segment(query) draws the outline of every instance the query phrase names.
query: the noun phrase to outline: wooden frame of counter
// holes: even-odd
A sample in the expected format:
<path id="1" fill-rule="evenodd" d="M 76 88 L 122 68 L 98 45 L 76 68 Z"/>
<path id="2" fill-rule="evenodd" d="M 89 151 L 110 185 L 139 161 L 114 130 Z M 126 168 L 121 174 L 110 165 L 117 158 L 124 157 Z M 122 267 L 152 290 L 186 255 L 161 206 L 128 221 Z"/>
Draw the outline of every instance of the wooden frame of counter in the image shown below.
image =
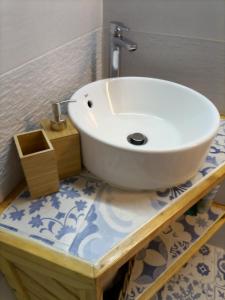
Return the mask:
<path id="1" fill-rule="evenodd" d="M 164 273 L 148 288 L 136 299 L 139 300 L 149 300 L 180 270 L 205 243 L 224 225 L 225 225 L 225 216 L 224 216 L 220 219 L 202 236 L 182 255 L 177 259 L 176 263 L 172 264 L 168 269 L 166 269 Z M 225 205 L 224 205 L 220 207 L 225 211 Z M 214 206 L 215 208 L 219 205 L 215 204 Z"/>
<path id="2" fill-rule="evenodd" d="M 101 291 L 96 287 L 100 286 L 95 281 L 93 266 L 65 254 L 53 250 L 40 244 L 4 231 L 0 231 L 0 269 L 5 276 L 9 284 L 15 292 L 18 300 L 25 300 L 30 299 L 30 292 L 36 292 L 33 296 L 38 297 L 37 291 L 40 290 L 41 299 L 52 300 L 60 300 L 64 298 L 57 298 L 57 295 L 64 295 L 66 299 L 72 299 L 93 300 L 102 299 Z M 23 293 L 27 294 L 26 299 Z M 34 278 L 30 277 L 33 273 Z M 57 294 L 53 294 L 55 290 Z"/>
<path id="3" fill-rule="evenodd" d="M 74 299 L 91 300 L 102 300 L 103 294 L 103 286 L 112 273 L 118 269 L 138 252 L 151 240 L 155 237 L 166 227 L 179 217 L 199 200 L 206 195 L 216 186 L 222 182 L 225 178 L 225 162 L 224 164 L 203 178 L 198 184 L 181 196 L 178 202 L 173 204 L 167 209 L 162 212 L 154 219 L 148 222 L 135 232 L 131 234 L 114 247 L 102 258 L 98 261 L 96 265 L 91 265 L 86 262 L 72 256 L 25 238 L 16 236 L 16 234 L 0 230 L 0 269 L 5 273 L 7 269 L 9 284 L 13 277 L 16 283 L 11 284 L 16 291 L 17 298 L 20 300 L 27 300 L 20 296 L 27 290 L 21 283 L 22 281 L 27 282 L 27 277 L 23 273 L 24 269 L 35 271 L 37 278 L 43 274 L 50 279 L 50 282 L 53 281 L 52 285 L 58 284 L 63 286 L 66 291 L 71 291 Z M 25 184 L 21 183 L 0 205 L 0 213 L 9 205 L 24 188 Z M 29 299 L 38 299 L 38 295 L 34 295 L 31 291 L 27 291 Z M 17 291 L 19 285 L 22 285 L 20 291 Z M 51 292 L 48 299 L 50 300 Z"/>
<path id="4" fill-rule="evenodd" d="M 173 204 L 168 208 L 161 212 L 155 219 L 151 220 L 145 224 L 139 229 L 135 232 L 129 235 L 126 239 L 122 240 L 119 244 L 112 248 L 95 266 L 95 276 L 97 277 L 106 276 L 107 272 L 111 272 L 121 266 L 130 259 L 138 252 L 151 240 L 155 237 L 165 228 L 182 215 L 186 211 L 212 190 L 216 186 L 222 182 L 225 178 L 225 162 L 221 167 L 204 177 L 199 184 L 195 186 L 184 194 L 180 196 L 179 201 Z"/>

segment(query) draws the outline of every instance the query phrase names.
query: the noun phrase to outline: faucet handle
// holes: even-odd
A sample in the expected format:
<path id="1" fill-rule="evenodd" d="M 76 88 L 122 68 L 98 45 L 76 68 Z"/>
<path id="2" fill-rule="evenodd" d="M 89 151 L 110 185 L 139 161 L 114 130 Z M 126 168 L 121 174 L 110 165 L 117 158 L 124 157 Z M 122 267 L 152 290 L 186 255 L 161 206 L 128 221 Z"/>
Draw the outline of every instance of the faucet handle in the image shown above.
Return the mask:
<path id="1" fill-rule="evenodd" d="M 122 32 L 125 31 L 129 31 L 129 28 L 124 25 L 124 24 L 120 22 L 119 22 L 114 21 L 110 22 L 110 29 L 111 33 L 117 35 L 117 36 L 121 36 Z"/>

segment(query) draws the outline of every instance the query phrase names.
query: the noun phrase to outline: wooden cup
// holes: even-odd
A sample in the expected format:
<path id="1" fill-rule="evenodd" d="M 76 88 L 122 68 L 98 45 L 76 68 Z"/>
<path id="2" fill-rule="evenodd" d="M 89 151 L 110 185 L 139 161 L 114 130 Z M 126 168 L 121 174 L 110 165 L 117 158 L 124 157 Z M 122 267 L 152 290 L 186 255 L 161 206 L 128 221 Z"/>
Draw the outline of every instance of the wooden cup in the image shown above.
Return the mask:
<path id="1" fill-rule="evenodd" d="M 28 132 L 15 135 L 14 139 L 19 156 L 23 169 L 27 184 L 32 198 L 40 197 L 54 192 L 58 191 L 59 187 L 59 179 L 56 160 L 55 151 L 51 143 L 48 139 L 46 134 L 45 134 L 44 130 L 36 130 Z"/>

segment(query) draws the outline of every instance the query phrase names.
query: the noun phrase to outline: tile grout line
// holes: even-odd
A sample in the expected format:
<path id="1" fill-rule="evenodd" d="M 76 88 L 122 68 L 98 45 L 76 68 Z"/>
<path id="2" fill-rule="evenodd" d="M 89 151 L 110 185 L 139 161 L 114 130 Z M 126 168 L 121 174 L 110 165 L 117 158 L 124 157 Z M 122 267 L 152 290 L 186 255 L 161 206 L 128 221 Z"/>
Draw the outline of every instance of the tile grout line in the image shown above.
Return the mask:
<path id="1" fill-rule="evenodd" d="M 67 42 L 52 49 L 51 49 L 39 56 L 29 60 L 26 62 L 2 74 L 0 74 L 0 80 L 4 79 L 4 77 L 10 75 L 10 74 L 19 70 L 26 66 L 35 62 L 47 56 L 52 54 L 57 51 L 62 49 L 65 47 L 69 46 L 75 42 L 87 37 L 92 34 L 95 33 L 101 32 L 102 31 L 102 27 L 97 27 L 97 28 L 73 39 Z"/>

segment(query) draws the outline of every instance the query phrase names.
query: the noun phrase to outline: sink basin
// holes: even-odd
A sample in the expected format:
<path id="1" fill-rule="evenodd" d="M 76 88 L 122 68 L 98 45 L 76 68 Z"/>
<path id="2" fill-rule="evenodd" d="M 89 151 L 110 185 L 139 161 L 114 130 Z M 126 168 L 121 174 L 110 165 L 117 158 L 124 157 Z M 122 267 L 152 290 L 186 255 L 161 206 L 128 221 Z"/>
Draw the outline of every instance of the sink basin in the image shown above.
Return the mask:
<path id="1" fill-rule="evenodd" d="M 213 138 L 216 134 L 219 126 L 219 113 L 213 104 L 205 97 L 199 93 L 187 87 L 171 82 L 158 79 L 135 77 L 122 77 L 118 78 L 101 80 L 88 84 L 77 91 L 70 99 L 78 100 L 74 103 L 70 103 L 68 109 L 69 115 L 72 121 L 79 130 L 81 137 L 82 155 L 84 166 L 91 172 L 106 181 L 121 188 L 138 190 L 159 189 L 178 185 L 185 182 L 195 175 L 206 156 Z"/>

